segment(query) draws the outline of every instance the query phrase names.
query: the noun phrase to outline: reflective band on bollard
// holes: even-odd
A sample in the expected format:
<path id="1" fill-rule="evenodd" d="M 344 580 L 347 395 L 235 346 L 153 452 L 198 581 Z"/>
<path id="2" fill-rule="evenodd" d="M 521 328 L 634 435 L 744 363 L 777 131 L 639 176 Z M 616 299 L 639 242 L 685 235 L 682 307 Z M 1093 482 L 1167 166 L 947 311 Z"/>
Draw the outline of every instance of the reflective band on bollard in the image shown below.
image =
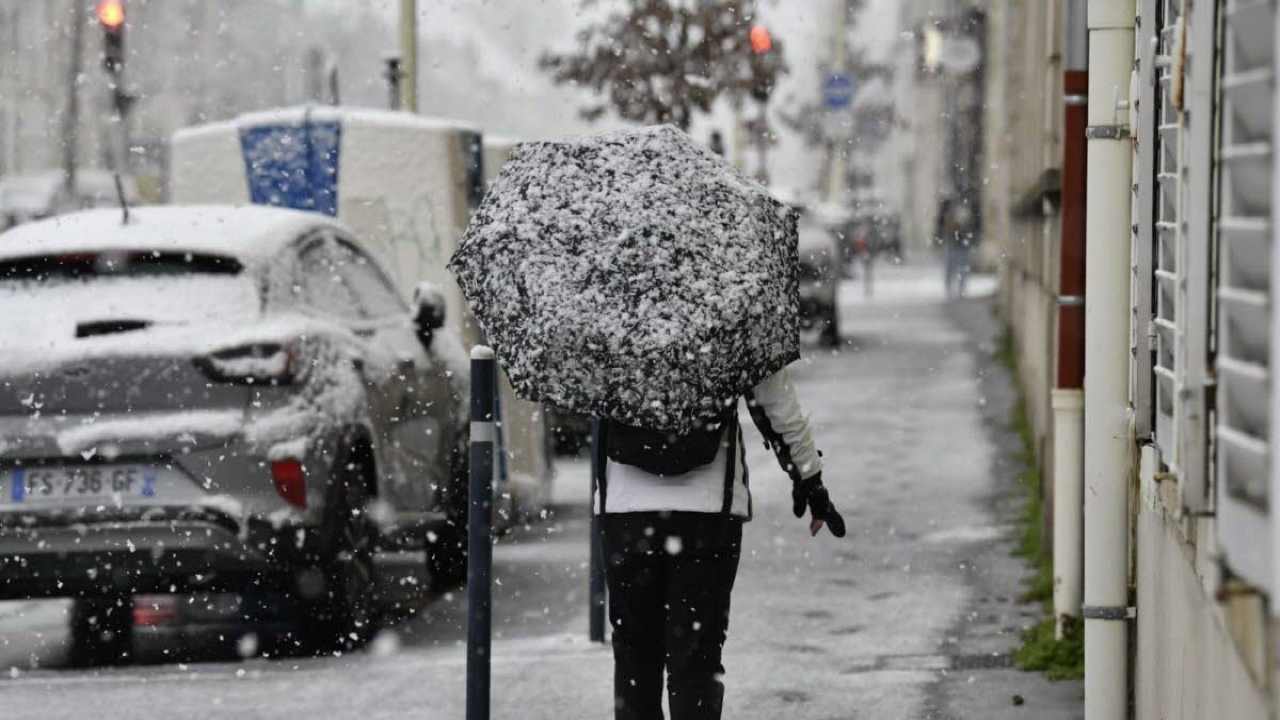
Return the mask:
<path id="1" fill-rule="evenodd" d="M 467 563 L 468 627 L 466 720 L 488 720 L 490 716 L 491 600 L 493 473 L 496 430 L 494 417 L 496 382 L 496 366 L 493 350 L 485 346 L 477 346 L 471 351 L 470 458 Z"/>

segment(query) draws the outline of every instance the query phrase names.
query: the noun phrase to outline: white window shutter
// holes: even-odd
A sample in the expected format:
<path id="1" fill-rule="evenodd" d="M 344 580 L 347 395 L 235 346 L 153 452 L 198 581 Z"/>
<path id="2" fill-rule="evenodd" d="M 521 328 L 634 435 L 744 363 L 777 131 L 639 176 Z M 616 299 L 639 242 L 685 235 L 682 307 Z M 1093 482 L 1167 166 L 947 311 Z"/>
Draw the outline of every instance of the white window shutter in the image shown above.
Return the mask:
<path id="1" fill-rule="evenodd" d="M 1136 90 L 1130 89 L 1132 130 L 1136 139 L 1133 166 L 1132 205 L 1132 240 L 1131 339 L 1134 349 L 1130 379 L 1131 402 L 1134 408 L 1136 437 L 1141 442 L 1152 442 L 1154 433 L 1153 380 L 1153 270 L 1156 139 L 1157 117 L 1156 111 L 1158 71 L 1156 67 L 1159 8 L 1166 0 L 1140 0 L 1139 22 L 1136 29 L 1134 82 Z"/>
<path id="2" fill-rule="evenodd" d="M 1140 201 L 1135 223 L 1142 251 L 1150 252 L 1150 354 L 1149 409 L 1141 404 L 1143 386 L 1135 386 L 1135 406 L 1140 434 L 1145 416 L 1151 418 L 1150 438 L 1167 473 L 1175 477 L 1180 497 L 1176 512 L 1209 513 L 1212 504 L 1208 484 L 1209 436 L 1206 399 L 1210 328 L 1209 263 L 1211 243 L 1214 132 L 1215 6 L 1211 3 L 1188 4 L 1185 0 L 1157 0 L 1153 11 L 1154 36 L 1147 40 L 1154 50 L 1149 72 L 1154 77 L 1152 103 L 1154 127 L 1145 148 L 1140 135 L 1136 162 L 1145 174 L 1148 152 L 1154 177 L 1139 175 L 1138 186 L 1146 179 L 1154 187 L 1149 206 Z M 1136 373 L 1142 371 L 1143 348 L 1139 343 Z"/>
<path id="3" fill-rule="evenodd" d="M 1177 476 L 1180 467 L 1178 431 L 1180 369 L 1181 291 L 1183 280 L 1183 190 L 1183 137 L 1180 108 L 1175 100 L 1182 65 L 1179 59 L 1182 48 L 1181 0 L 1161 0 L 1157 13 L 1157 55 L 1155 67 L 1156 79 L 1155 185 L 1153 231 L 1153 366 L 1154 442 L 1167 471 Z"/>
<path id="4" fill-rule="evenodd" d="M 1273 564 L 1280 558 L 1271 520 L 1272 499 L 1280 490 L 1271 451 L 1278 429 L 1270 422 L 1277 403 L 1270 362 L 1280 335 L 1279 317 L 1271 311 L 1271 278 L 1280 272 L 1280 258 L 1272 250 L 1275 234 L 1273 215 L 1276 165 L 1271 154 L 1277 119 L 1275 90 L 1277 22 L 1276 0 L 1230 0 L 1222 11 L 1223 41 L 1219 90 L 1221 99 L 1218 153 L 1219 186 L 1216 356 L 1216 498 L 1219 542 L 1228 570 L 1257 586 L 1269 589 L 1277 575 Z"/>
<path id="5" fill-rule="evenodd" d="M 1179 224 L 1179 306 L 1180 326 L 1177 398 L 1178 485 L 1183 508 L 1194 513 L 1208 513 L 1213 506 L 1209 483 L 1209 446 L 1210 426 L 1208 405 L 1210 337 L 1212 231 L 1215 219 L 1214 186 L 1215 88 L 1217 31 L 1215 2 L 1195 2 L 1184 19 L 1185 44 L 1182 74 L 1182 181 Z"/>

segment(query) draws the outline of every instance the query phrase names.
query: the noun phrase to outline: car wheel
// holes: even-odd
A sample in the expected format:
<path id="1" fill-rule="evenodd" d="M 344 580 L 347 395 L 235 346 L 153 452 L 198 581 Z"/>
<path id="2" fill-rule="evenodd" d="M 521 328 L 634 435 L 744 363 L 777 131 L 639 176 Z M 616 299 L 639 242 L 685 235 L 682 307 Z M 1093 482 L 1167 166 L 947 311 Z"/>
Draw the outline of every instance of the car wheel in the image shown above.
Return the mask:
<path id="1" fill-rule="evenodd" d="M 307 607 L 305 643 L 309 651 L 321 654 L 354 650 L 368 642 L 376 631 L 378 623 L 377 577 L 374 556 L 376 529 L 367 509 L 368 500 L 367 479 L 373 470 L 367 450 L 348 453 L 338 466 L 342 471 L 335 476 L 336 487 L 327 510 L 327 536 L 322 544 L 318 566 L 308 570 L 319 588 L 301 588 Z M 306 584 L 306 578 L 300 578 L 300 584 Z"/>
<path id="2" fill-rule="evenodd" d="M 469 458 L 469 438 L 467 432 L 459 432 L 451 452 L 451 486 L 446 494 L 445 507 L 446 522 L 442 526 L 429 531 L 426 546 L 427 567 L 431 592 L 440 592 L 457 586 L 465 581 L 467 560 L 467 527 L 470 471 Z"/>
<path id="3" fill-rule="evenodd" d="M 70 620 L 71 642 L 70 661 L 74 666 L 85 667 L 128 662 L 132 657 L 132 631 L 133 615 L 132 596 L 128 594 L 76 599 L 73 603 Z"/>

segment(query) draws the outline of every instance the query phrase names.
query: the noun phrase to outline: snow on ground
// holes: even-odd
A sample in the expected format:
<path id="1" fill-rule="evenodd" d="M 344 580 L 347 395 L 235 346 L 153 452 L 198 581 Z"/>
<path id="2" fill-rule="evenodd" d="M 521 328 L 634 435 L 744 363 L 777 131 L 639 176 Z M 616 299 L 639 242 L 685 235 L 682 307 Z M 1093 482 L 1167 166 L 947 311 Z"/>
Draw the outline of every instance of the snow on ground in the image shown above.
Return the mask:
<path id="1" fill-rule="evenodd" d="M 1013 392 L 1008 376 L 992 360 L 995 325 L 986 302 L 940 303 L 941 273 L 928 266 L 885 270 L 872 308 L 861 301 L 857 282 L 845 288 L 843 330 L 848 344 L 840 353 L 812 348 L 793 374 L 826 456 L 826 482 L 849 524 L 849 538 L 808 537 L 804 523 L 790 515 L 789 483 L 751 429 L 746 442 L 757 517 L 748 525 L 726 649 L 727 719 L 1032 717 L 1051 720 L 1081 717 L 1079 684 L 1057 684 L 1006 668 L 1019 631 L 1038 617 L 1039 609 L 1016 602 L 1025 568 L 1010 556 L 1016 442 L 1004 426 Z M 369 720 L 409 717 L 452 719 L 464 717 L 465 601 L 461 591 L 438 598 L 423 615 L 398 627 L 370 652 L 318 660 L 263 660 L 74 671 L 27 668 L 30 636 L 18 638 L 0 608 L 0 662 L 17 666 L 0 685 L 8 718 L 169 718 L 262 718 L 315 716 Z M 556 518 L 504 537 L 495 550 L 494 718 L 548 719 L 606 718 L 611 716 L 611 655 L 586 641 L 586 462 L 562 465 L 555 493 Z M 933 301 L 921 296 L 931 281 L 940 289 Z"/>
<path id="2" fill-rule="evenodd" d="M 865 278 L 859 265 L 855 280 L 846 281 L 841 289 L 843 307 L 890 306 L 902 309 L 913 306 L 936 306 L 946 302 L 942 268 L 929 264 L 896 264 L 881 260 L 873 264 L 871 290 L 868 294 Z M 971 299 L 981 299 L 993 296 L 998 288 L 998 278 L 992 273 L 975 273 L 968 276 L 964 297 Z"/>

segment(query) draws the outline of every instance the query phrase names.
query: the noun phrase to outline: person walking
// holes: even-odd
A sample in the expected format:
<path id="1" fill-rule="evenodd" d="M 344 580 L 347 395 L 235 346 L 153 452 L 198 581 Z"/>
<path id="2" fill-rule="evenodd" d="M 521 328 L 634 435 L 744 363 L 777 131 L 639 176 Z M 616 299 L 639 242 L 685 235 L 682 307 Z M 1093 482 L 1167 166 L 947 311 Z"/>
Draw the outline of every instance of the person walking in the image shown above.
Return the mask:
<path id="1" fill-rule="evenodd" d="M 522 398 L 599 419 L 605 463 L 594 502 L 601 521 L 615 656 L 615 716 L 622 720 L 660 720 L 664 670 L 672 720 L 719 719 L 723 703 L 721 654 L 727 631 L 730 598 L 741 552 L 742 525 L 753 513 L 738 410 L 745 396 L 751 416 L 792 480 L 793 511 L 801 518 L 808 509 L 812 534 L 825 526 L 841 537 L 846 529 L 822 482 L 822 464 L 786 369 L 800 357 L 799 214 L 677 127 L 659 126 L 520 144 L 492 183 L 448 265 L 514 389 Z"/>
<path id="2" fill-rule="evenodd" d="M 970 268 L 970 251 L 972 243 L 972 213 L 964 202 L 947 197 L 940 202 L 935 228 L 935 238 L 943 246 L 944 256 L 944 273 L 945 293 L 948 298 L 963 297 Z"/>
<path id="3" fill-rule="evenodd" d="M 595 490 L 595 511 L 602 516 L 609 614 L 613 633 L 615 713 L 617 720 L 660 720 L 664 669 L 667 674 L 667 694 L 672 720 L 720 719 L 724 696 L 722 650 L 727 634 L 731 593 L 740 560 L 743 523 L 752 517 L 753 508 L 736 401 L 723 415 L 694 432 L 681 437 L 607 421 L 601 426 L 607 461 L 602 484 Z M 816 535 L 825 524 L 836 537 L 845 536 L 845 524 L 823 484 L 821 458 L 785 367 L 756 385 L 745 399 L 754 423 L 792 481 L 793 511 L 798 518 L 810 511 L 810 532 Z"/>

